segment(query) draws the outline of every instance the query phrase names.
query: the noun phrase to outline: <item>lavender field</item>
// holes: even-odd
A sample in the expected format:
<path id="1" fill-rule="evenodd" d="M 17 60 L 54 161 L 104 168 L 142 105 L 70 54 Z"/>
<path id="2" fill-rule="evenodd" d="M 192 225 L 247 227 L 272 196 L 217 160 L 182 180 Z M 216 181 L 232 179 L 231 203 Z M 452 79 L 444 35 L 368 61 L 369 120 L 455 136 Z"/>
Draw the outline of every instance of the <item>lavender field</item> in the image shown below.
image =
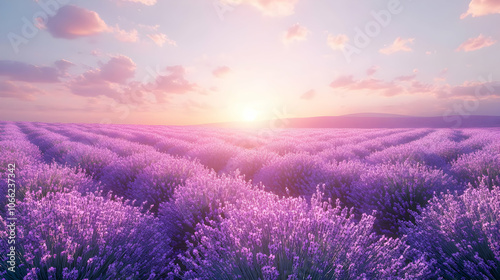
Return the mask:
<path id="1" fill-rule="evenodd" d="M 0 212 L 0 279 L 334 279 L 500 279 L 500 188 L 500 129 L 282 129 L 263 135 L 256 130 L 194 127 L 34 123 L 1 121 L 0 126 Z M 12 234 L 11 216 L 15 216 L 15 238 Z M 15 245 L 15 257 L 9 257 L 10 247 Z M 15 272 L 9 270 L 14 259 Z"/>

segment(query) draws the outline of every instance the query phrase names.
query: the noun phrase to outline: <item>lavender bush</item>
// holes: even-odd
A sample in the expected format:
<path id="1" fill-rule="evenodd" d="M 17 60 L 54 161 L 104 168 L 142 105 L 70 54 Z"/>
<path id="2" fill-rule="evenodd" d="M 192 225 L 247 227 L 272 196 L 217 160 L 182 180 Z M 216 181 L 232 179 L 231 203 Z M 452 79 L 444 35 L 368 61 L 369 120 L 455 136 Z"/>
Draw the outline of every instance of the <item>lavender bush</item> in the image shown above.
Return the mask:
<path id="1" fill-rule="evenodd" d="M 110 201 L 102 197 L 91 194 L 83 196 L 76 192 L 70 193 L 50 193 L 41 200 L 28 195 L 24 202 L 18 205 L 19 213 L 17 232 L 18 264 L 16 274 L 6 272 L 6 254 L 1 254 L 0 275 L 9 279 L 150 279 L 160 279 L 158 276 L 165 272 L 167 257 L 170 253 L 169 240 L 159 232 L 157 219 L 140 213 L 137 209 L 127 205 L 123 205 L 122 201 Z M 5 231 L 1 231 L 0 248 L 4 253 L 8 245 Z M 0 217 L 0 227 L 6 229 L 6 221 Z"/>
<path id="2" fill-rule="evenodd" d="M 377 219 L 375 223 L 375 228 L 377 232 L 391 236 L 396 236 L 399 231 L 399 226 L 402 221 L 408 221 L 413 219 L 411 212 L 426 204 L 428 200 L 432 198 L 435 193 L 445 192 L 456 187 L 456 183 L 450 177 L 439 170 L 429 168 L 420 164 L 413 164 L 406 162 L 393 165 L 377 165 L 368 169 L 360 176 L 360 180 L 353 185 L 353 190 L 350 194 L 350 202 L 358 209 L 365 213 L 370 213 L 374 210 L 376 210 L 375 216 Z"/>
<path id="3" fill-rule="evenodd" d="M 252 196 L 238 204 L 229 204 L 224 210 L 226 217 L 220 224 L 207 223 L 198 226 L 195 235 L 196 243 L 189 244 L 189 252 L 182 260 L 188 271 L 183 275 L 183 279 L 407 279 L 423 278 L 427 273 L 427 264 L 420 259 L 410 261 L 405 255 L 408 248 L 400 239 L 379 238 L 372 231 L 374 217 L 365 214 L 358 223 L 347 209 L 333 208 L 327 203 L 322 203 L 321 193 L 314 195 L 310 206 L 303 198 L 292 198 L 280 199 L 278 196 L 257 190 Z"/>
<path id="4" fill-rule="evenodd" d="M 315 191 L 317 185 L 322 184 L 326 181 L 326 171 L 325 164 L 318 156 L 312 156 L 308 154 L 301 153 L 299 154 L 287 154 L 281 157 L 276 158 L 263 167 L 254 177 L 254 182 L 261 182 L 272 192 L 279 195 L 304 196 L 310 197 Z"/>
<path id="5" fill-rule="evenodd" d="M 16 195 L 18 200 L 22 200 L 27 192 L 32 192 L 33 199 L 41 199 L 49 193 L 65 193 L 75 191 L 77 191 L 83 194 L 100 191 L 101 185 L 93 180 L 80 169 L 63 166 L 54 163 L 49 165 L 45 164 L 34 165 L 22 170 L 17 173 L 18 178 Z"/>
<path id="6" fill-rule="evenodd" d="M 156 142 L 155 147 L 161 152 L 162 152 L 177 156 L 183 156 L 187 154 L 193 147 L 190 143 L 183 140 L 172 138 L 161 139 L 157 144 Z"/>
<path id="7" fill-rule="evenodd" d="M 103 174 L 100 179 L 104 186 L 104 192 L 107 193 L 111 191 L 115 194 L 119 196 L 128 198 L 129 190 L 130 186 L 140 172 L 145 168 L 153 164 L 162 159 L 164 155 L 158 152 L 152 151 L 154 152 L 139 153 L 126 157 L 117 159 L 109 163 L 103 168 L 102 173 Z"/>
<path id="8" fill-rule="evenodd" d="M 135 200 L 139 203 L 145 203 L 152 206 L 151 211 L 155 213 L 158 211 L 159 204 L 163 202 L 167 202 L 171 200 L 176 189 L 185 184 L 189 178 L 208 176 L 208 171 L 202 165 L 194 161 L 182 158 L 176 158 L 164 156 L 157 162 L 146 167 L 138 174 L 134 181 L 130 183 L 130 187 L 128 188 L 126 197 Z"/>
<path id="9" fill-rule="evenodd" d="M 223 170 L 230 158 L 231 158 L 238 154 L 241 148 L 237 147 L 218 140 L 214 140 L 209 143 L 194 148 L 188 152 L 187 156 L 199 160 L 201 164 L 205 166 L 210 169 L 212 169 L 216 172 Z"/>
<path id="10" fill-rule="evenodd" d="M 433 277 L 437 279 L 500 279 L 500 188 L 494 187 L 490 190 L 486 185 L 482 184 L 477 188 L 469 188 L 461 195 L 448 193 L 442 198 L 433 198 L 421 214 L 416 214 L 415 224 L 407 223 L 404 231 L 408 236 L 408 242 L 415 248 L 422 252 L 428 257 Z"/>
<path id="11" fill-rule="evenodd" d="M 254 176 L 263 166 L 267 164 L 279 156 L 275 153 L 266 151 L 258 150 L 245 150 L 230 159 L 227 164 L 223 171 L 226 173 L 230 173 L 234 172 L 238 170 L 240 174 L 244 175 L 246 180 L 253 180 Z"/>
<path id="12" fill-rule="evenodd" d="M 158 216 L 164 225 L 166 235 L 172 237 L 172 245 L 176 251 L 183 251 L 186 247 L 186 243 L 194 233 L 197 225 L 205 223 L 219 223 L 224 215 L 223 209 L 225 205 L 237 203 L 252 195 L 254 187 L 237 174 L 218 176 L 213 172 L 206 175 L 194 177 L 186 181 L 186 185 L 181 185 L 175 189 L 173 197 L 171 201 L 160 204 Z"/>
<path id="13" fill-rule="evenodd" d="M 463 155 L 452 163 L 451 171 L 464 185 L 471 184 L 476 187 L 484 178 L 487 185 L 491 187 L 495 185 L 500 185 L 500 149 L 492 148 L 487 148 L 489 149 L 480 150 L 470 154 Z"/>

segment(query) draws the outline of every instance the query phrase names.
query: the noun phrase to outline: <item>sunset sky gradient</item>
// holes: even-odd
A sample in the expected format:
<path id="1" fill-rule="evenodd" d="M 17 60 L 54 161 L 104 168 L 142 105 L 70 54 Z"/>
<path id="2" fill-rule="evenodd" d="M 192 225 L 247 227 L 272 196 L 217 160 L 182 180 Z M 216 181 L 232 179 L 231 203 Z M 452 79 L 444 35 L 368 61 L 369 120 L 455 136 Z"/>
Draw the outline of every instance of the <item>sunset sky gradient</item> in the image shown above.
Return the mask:
<path id="1" fill-rule="evenodd" d="M 500 0 L 421 1 L 401 0 L 341 0 L 110 0 L 95 1 L 61 0 L 0 1 L 0 120 L 58 122 L 122 123 L 141 124 L 173 124 L 177 125 L 265 119 L 277 114 L 283 117 L 332 116 L 368 112 L 423 116 L 434 116 L 460 114 L 485 115 L 500 115 L 500 28 Z"/>

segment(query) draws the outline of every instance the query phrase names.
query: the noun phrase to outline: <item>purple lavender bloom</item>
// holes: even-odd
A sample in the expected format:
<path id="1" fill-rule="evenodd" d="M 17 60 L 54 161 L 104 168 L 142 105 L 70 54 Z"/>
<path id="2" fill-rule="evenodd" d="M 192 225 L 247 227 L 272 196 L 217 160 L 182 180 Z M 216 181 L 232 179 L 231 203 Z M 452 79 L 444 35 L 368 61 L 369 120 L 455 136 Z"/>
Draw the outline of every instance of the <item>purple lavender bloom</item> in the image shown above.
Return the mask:
<path id="1" fill-rule="evenodd" d="M 240 152 L 241 148 L 232 145 L 219 140 L 213 139 L 208 144 L 204 144 L 200 146 L 194 148 L 186 155 L 194 159 L 198 159 L 200 163 L 207 167 L 207 168 L 212 169 L 216 172 L 223 170 L 230 158 L 234 157 Z"/>
<path id="2" fill-rule="evenodd" d="M 180 186 L 184 185 L 189 178 L 208 176 L 208 171 L 200 163 L 183 158 L 175 158 L 165 155 L 158 161 L 144 168 L 136 177 L 134 181 L 129 184 L 126 197 L 135 200 L 139 203 L 145 203 L 152 206 L 151 211 L 155 213 L 158 211 L 159 204 L 163 202 L 167 202 L 171 200 L 176 189 Z"/>
<path id="3" fill-rule="evenodd" d="M 376 210 L 375 216 L 377 219 L 375 222 L 375 228 L 377 232 L 391 236 L 397 236 L 399 230 L 399 226 L 402 221 L 409 221 L 413 219 L 411 212 L 416 211 L 420 207 L 426 205 L 428 200 L 432 198 L 435 193 L 437 194 L 455 189 L 457 185 L 452 178 L 445 174 L 440 170 L 430 168 L 424 165 L 405 162 L 401 163 L 384 165 L 377 165 L 367 169 L 365 173 L 361 175 L 359 180 L 352 186 L 353 190 L 350 194 L 350 201 L 356 208 L 364 213 L 371 213 Z"/>
<path id="4" fill-rule="evenodd" d="M 490 189 L 483 184 L 476 188 L 469 188 L 461 195 L 449 193 L 440 198 L 433 198 L 421 214 L 416 214 L 415 224 L 407 223 L 403 230 L 408 236 L 408 243 L 413 247 L 427 256 L 430 265 L 436 279 L 500 279 L 500 190 L 497 186 Z"/>
<path id="5" fill-rule="evenodd" d="M 6 254 L 0 255 L 0 275 L 9 279 L 47 279 L 54 276 L 58 279 L 149 279 L 151 275 L 167 274 L 167 258 L 170 254 L 169 239 L 160 233 L 158 220 L 147 214 L 141 214 L 138 209 L 124 204 L 120 201 L 111 201 L 105 198 L 91 194 L 83 196 L 76 192 L 70 193 L 50 193 L 42 199 L 28 195 L 23 203 L 18 205 L 17 235 L 16 246 L 19 253 L 16 258 L 17 268 L 15 273 L 6 273 Z M 4 231 L 7 221 L 0 217 L 0 225 L 2 232 L 0 238 L 0 247 L 2 252 L 6 252 L 8 242 Z"/>
<path id="6" fill-rule="evenodd" d="M 226 218 L 218 223 L 205 223 L 198 226 L 194 235 L 193 242 L 189 244 L 187 253 L 180 257 L 187 271 L 182 275 L 183 279 L 347 279 L 423 279 L 428 274 L 427 265 L 421 258 L 410 260 L 406 252 L 409 248 L 402 240 L 379 237 L 372 232 L 374 217 L 365 214 L 358 223 L 348 209 L 338 207 L 332 208 L 329 203 L 324 203 L 320 193 L 314 195 L 310 204 L 302 198 L 287 198 L 281 199 L 277 196 L 260 190 L 255 190 L 252 195 L 236 204 L 226 204 L 223 211 Z"/>
<path id="7" fill-rule="evenodd" d="M 257 183 L 261 182 L 267 189 L 276 194 L 287 196 L 304 196 L 309 197 L 315 192 L 317 184 L 323 184 L 326 180 L 326 175 L 327 171 L 325 163 L 320 157 L 302 153 L 298 154 L 294 154 L 290 153 L 283 156 L 275 158 L 262 168 L 254 177 L 254 181 Z"/>

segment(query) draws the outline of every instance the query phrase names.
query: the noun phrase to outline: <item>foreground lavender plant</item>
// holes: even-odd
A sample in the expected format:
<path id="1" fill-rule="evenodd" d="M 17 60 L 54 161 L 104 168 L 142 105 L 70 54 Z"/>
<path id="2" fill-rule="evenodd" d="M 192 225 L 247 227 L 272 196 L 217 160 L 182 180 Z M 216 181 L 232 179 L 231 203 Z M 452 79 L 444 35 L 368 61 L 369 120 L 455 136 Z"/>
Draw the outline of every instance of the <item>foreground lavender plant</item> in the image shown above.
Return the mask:
<path id="1" fill-rule="evenodd" d="M 407 223 L 403 231 L 408 234 L 408 242 L 415 248 L 427 255 L 431 269 L 434 273 L 433 277 L 440 279 L 500 279 L 500 190 L 497 186 L 489 190 L 487 186 L 483 184 L 476 188 L 469 188 L 462 195 L 454 194 L 448 194 L 441 198 L 433 198 L 429 204 L 420 214 L 416 214 L 415 224 Z"/>
<path id="2" fill-rule="evenodd" d="M 237 174 L 231 176 L 227 175 L 218 176 L 214 172 L 197 177 L 193 177 L 184 184 L 176 188 L 171 201 L 160 204 L 158 215 L 165 228 L 164 231 L 167 235 L 172 237 L 172 245 L 177 252 L 183 252 L 186 248 L 186 243 L 194 233 L 195 229 L 198 224 L 220 222 L 224 214 L 223 209 L 225 205 L 238 203 L 249 197 L 253 194 L 254 187 Z"/>
<path id="3" fill-rule="evenodd" d="M 158 231 L 159 222 L 155 218 L 140 213 L 138 209 L 125 205 L 120 201 L 111 201 L 93 194 L 82 196 L 76 192 L 70 193 L 50 193 L 41 200 L 28 194 L 24 202 L 18 205 L 17 238 L 16 246 L 19 253 L 16 261 L 18 265 L 15 275 L 6 271 L 6 255 L 2 254 L 0 264 L 0 275 L 8 279 L 54 279 L 153 279 L 166 271 L 166 257 L 170 254 L 169 240 Z M 5 231 L 6 221 L 0 216 L 0 247 L 3 253 L 8 246 Z"/>
<path id="4" fill-rule="evenodd" d="M 348 279 L 423 279 L 428 273 L 426 263 L 419 259 L 413 261 L 406 258 L 408 246 L 398 239 L 379 238 L 372 231 L 374 216 L 364 215 L 359 222 L 355 221 L 351 212 L 339 207 L 333 208 L 323 200 L 320 193 L 314 194 L 310 206 L 303 198 L 289 198 L 281 199 L 277 196 L 260 190 L 255 190 L 251 196 L 237 204 L 228 204 L 223 210 L 226 218 L 218 223 L 199 224 L 195 233 L 194 243 L 189 244 L 188 253 L 181 258 L 188 271 L 181 276 L 186 279 Z"/>

